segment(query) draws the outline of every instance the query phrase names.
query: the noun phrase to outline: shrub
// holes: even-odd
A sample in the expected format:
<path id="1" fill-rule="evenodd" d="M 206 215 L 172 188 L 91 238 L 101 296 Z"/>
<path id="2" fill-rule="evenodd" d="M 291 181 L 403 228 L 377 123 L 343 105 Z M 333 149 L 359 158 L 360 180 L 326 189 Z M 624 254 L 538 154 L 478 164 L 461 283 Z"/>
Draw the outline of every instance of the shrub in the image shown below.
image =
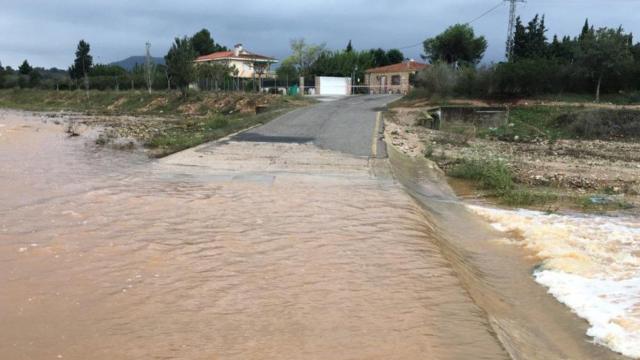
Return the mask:
<path id="1" fill-rule="evenodd" d="M 427 96 L 431 98 L 436 97 L 446 98 L 452 95 L 457 82 L 457 78 L 458 76 L 455 70 L 450 65 L 443 63 L 437 63 L 428 67 L 420 72 L 417 76 L 416 82 L 426 93 Z"/>
<path id="2" fill-rule="evenodd" d="M 449 172 L 449 175 L 453 177 L 471 180 L 477 182 L 485 189 L 494 191 L 498 194 L 503 194 L 512 190 L 514 186 L 513 181 L 513 177 L 511 171 L 505 162 L 500 160 L 472 159 L 464 159 Z"/>
<path id="3" fill-rule="evenodd" d="M 599 109 L 600 110 L 588 110 L 563 114 L 559 116 L 555 119 L 555 125 L 559 128 L 563 129 L 571 136 L 578 138 L 588 139 L 625 138 L 640 138 L 640 111 Z"/>

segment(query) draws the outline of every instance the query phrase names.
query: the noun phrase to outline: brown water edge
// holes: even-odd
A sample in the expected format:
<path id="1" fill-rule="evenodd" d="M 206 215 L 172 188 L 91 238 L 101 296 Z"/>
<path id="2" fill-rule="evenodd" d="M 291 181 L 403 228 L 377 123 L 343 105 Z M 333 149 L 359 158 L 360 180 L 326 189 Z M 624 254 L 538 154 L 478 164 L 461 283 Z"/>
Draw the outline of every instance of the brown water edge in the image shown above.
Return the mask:
<path id="1" fill-rule="evenodd" d="M 425 159 L 408 157 L 390 145 L 389 152 L 394 174 L 423 208 L 438 235 L 438 244 L 444 255 L 454 267 L 459 277 L 472 298 L 483 310 L 504 347 L 513 359 L 627 359 L 602 346 L 596 345 L 585 335 L 588 327 L 587 322 L 579 318 L 566 307 L 547 294 L 545 289 L 533 281 L 532 272 L 539 262 L 535 255 L 520 247 L 504 246 L 504 234 L 491 229 L 488 224 L 469 212 L 457 198 L 443 174 L 431 168 Z M 466 189 L 466 196 L 471 195 L 470 189 Z"/>
<path id="2" fill-rule="evenodd" d="M 204 152 L 187 152 L 162 162 L 146 160 L 144 154 L 118 152 L 97 148 L 85 138 L 67 138 L 60 127 L 42 123 L 41 117 L 3 111 L 0 115 L 0 295 L 0 351 L 6 359 L 355 359 L 500 359 L 506 357 L 482 311 L 469 297 L 439 246 L 438 231 L 412 199 L 393 180 L 373 177 L 368 161 L 316 149 L 311 145 L 226 143 Z M 186 160 L 214 161 L 191 166 Z"/>

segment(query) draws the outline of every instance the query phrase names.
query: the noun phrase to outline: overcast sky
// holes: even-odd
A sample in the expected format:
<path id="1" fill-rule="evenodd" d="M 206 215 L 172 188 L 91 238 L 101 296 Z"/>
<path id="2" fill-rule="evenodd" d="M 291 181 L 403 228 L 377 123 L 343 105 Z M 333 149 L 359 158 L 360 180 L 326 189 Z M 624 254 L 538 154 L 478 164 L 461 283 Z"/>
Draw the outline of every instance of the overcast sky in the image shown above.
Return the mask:
<path id="1" fill-rule="evenodd" d="M 190 35 L 204 27 L 210 30 L 216 42 L 229 46 L 241 42 L 251 51 L 280 58 L 288 56 L 289 39 L 303 37 L 313 43 L 326 42 L 329 48 L 344 48 L 350 39 L 356 49 L 408 47 L 439 33 L 451 24 L 470 21 L 498 4 L 499 0 L 265 0 L 169 0 L 0 0 L 0 60 L 3 65 L 17 66 L 26 58 L 34 66 L 67 68 L 73 60 L 75 48 L 79 39 L 85 39 L 90 43 L 95 62 L 104 63 L 120 60 L 132 55 L 143 55 L 145 41 L 151 41 L 153 56 L 164 56 L 174 36 Z M 587 17 L 594 26 L 620 26 L 639 35 L 635 38 L 640 40 L 640 0 L 530 0 L 525 4 L 519 4 L 518 14 L 528 21 L 536 13 L 546 14 L 550 39 L 554 33 L 576 35 Z M 484 61 L 498 61 L 502 59 L 507 28 L 508 4 L 503 5 L 472 24 L 477 34 L 484 35 L 490 44 Z M 422 49 L 422 45 L 403 49 L 406 57 L 419 59 Z"/>

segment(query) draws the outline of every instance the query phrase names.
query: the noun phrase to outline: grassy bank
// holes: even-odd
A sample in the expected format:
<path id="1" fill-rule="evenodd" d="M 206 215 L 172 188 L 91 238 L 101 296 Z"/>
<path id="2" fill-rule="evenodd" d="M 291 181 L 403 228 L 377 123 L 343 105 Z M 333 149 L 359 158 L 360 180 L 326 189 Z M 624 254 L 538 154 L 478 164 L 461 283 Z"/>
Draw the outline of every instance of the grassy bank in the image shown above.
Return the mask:
<path id="1" fill-rule="evenodd" d="M 503 204 L 511 206 L 542 206 L 547 205 L 558 200 L 558 196 L 551 192 L 543 190 L 529 188 L 515 184 L 514 179 L 514 175 L 506 162 L 500 160 L 484 159 L 465 159 L 446 172 L 450 176 L 456 178 L 470 180 L 478 187 L 488 192 L 488 195 L 497 199 Z"/>
<path id="2" fill-rule="evenodd" d="M 156 157 L 162 157 L 207 142 L 219 139 L 236 132 L 255 126 L 263 124 L 293 109 L 293 107 L 282 105 L 259 114 L 215 115 L 201 119 L 192 119 L 183 121 L 172 126 L 162 130 L 145 141 L 144 145 L 151 150 L 151 154 Z"/>
<path id="3" fill-rule="evenodd" d="M 640 139 L 640 111 L 633 109 L 611 109 L 563 106 L 518 106 L 511 108 L 509 112 L 508 123 L 495 129 L 479 129 L 478 136 L 483 137 L 490 137 L 498 140 L 519 142 L 554 141 L 561 139 L 594 140 L 635 140 Z"/>
<path id="4" fill-rule="evenodd" d="M 484 195 L 494 199 L 500 203 L 507 206 L 537 208 L 549 211 L 560 208 L 570 208 L 587 212 L 601 212 L 631 209 L 633 206 L 611 192 L 594 193 L 588 195 L 568 192 L 546 187 L 537 187 L 518 184 L 514 181 L 515 176 L 512 170 L 506 162 L 496 159 L 464 159 L 445 172 L 451 177 L 470 181 L 476 188 L 485 191 Z"/>
<path id="5" fill-rule="evenodd" d="M 72 121 L 89 126 L 100 126 L 103 130 L 96 142 L 100 145 L 122 144 L 122 139 L 136 140 L 150 150 L 151 155 L 157 157 L 163 156 L 210 141 L 215 140 L 250 127 L 262 124 L 290 110 L 310 104 L 314 101 L 306 98 L 264 94 L 233 92 L 195 92 L 185 99 L 177 92 L 154 92 L 150 94 L 143 91 L 91 91 L 87 94 L 83 91 L 57 91 L 13 89 L 0 91 L 0 108 L 7 108 L 32 111 L 53 112 L 68 112 L 99 116 L 86 116 Z"/>
<path id="6" fill-rule="evenodd" d="M 257 107 L 266 107 L 283 102 L 291 102 L 293 99 L 276 95 L 236 92 L 193 92 L 186 98 L 181 97 L 179 92 L 157 91 L 150 94 L 145 91 L 90 91 L 86 93 L 82 91 L 64 91 L 21 89 L 0 90 L 0 107 L 33 111 L 58 111 L 77 112 L 96 115 L 136 115 L 192 117 L 205 116 L 213 114 L 254 113 Z"/>
<path id="7" fill-rule="evenodd" d="M 471 127 L 465 118 L 458 120 L 466 131 L 458 133 L 452 125 L 440 131 L 424 126 L 425 111 L 432 104 L 418 103 L 411 106 L 392 108 L 385 116 L 388 132 L 394 145 L 411 156 L 424 156 L 435 162 L 453 181 L 453 185 L 461 194 L 490 198 L 503 205 L 530 208 L 541 210 L 567 209 L 590 212 L 600 212 L 626 210 L 633 206 L 640 208 L 640 116 L 640 111 L 634 108 L 555 105 L 521 105 L 509 107 L 508 122 L 496 128 Z"/>

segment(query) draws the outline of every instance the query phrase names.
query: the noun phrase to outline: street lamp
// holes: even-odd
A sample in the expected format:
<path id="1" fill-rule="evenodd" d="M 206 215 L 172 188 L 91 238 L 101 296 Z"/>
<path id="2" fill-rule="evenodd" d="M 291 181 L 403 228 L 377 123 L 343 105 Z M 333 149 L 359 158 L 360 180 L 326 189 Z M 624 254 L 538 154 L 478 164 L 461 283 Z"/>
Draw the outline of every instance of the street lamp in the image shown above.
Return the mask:
<path id="1" fill-rule="evenodd" d="M 353 71 L 352 70 L 351 85 L 352 85 L 351 87 L 352 95 L 355 94 L 354 84 L 357 84 L 356 80 L 355 82 L 355 77 L 357 73 L 358 69 L 358 65 L 356 64 Z"/>

